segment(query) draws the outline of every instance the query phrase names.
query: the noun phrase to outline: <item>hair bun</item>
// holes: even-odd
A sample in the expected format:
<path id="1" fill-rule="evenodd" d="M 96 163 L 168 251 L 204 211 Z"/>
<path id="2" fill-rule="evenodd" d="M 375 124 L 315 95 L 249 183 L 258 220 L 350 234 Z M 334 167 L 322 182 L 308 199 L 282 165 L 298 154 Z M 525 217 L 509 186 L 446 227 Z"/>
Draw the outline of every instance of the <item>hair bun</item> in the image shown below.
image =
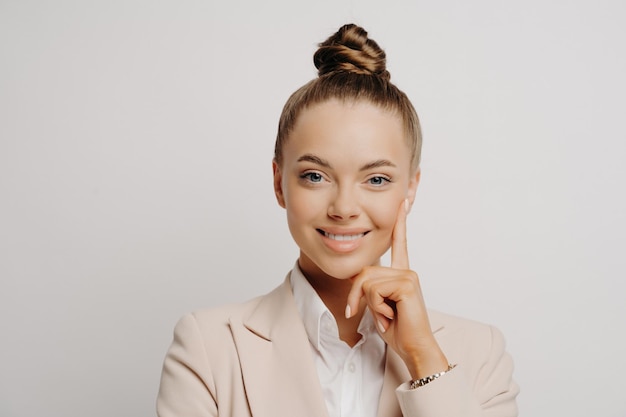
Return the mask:
<path id="1" fill-rule="evenodd" d="M 314 63 L 318 71 L 319 76 L 335 72 L 346 72 L 370 75 L 375 75 L 388 80 L 390 75 L 386 68 L 386 55 L 376 42 L 368 38 L 367 33 L 363 28 L 353 24 L 346 24 L 320 45 L 314 56 Z"/>

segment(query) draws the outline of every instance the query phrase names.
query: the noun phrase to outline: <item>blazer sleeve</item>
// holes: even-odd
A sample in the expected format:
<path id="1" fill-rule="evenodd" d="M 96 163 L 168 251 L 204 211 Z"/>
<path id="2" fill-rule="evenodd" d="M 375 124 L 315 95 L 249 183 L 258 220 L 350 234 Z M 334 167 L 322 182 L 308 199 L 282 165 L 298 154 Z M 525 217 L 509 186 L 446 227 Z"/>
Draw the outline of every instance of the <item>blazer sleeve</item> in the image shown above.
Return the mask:
<path id="1" fill-rule="evenodd" d="M 481 337 L 477 343 L 461 348 L 463 352 L 457 356 L 459 360 L 456 367 L 448 373 L 424 386 L 411 390 L 408 381 L 397 388 L 396 393 L 404 417 L 516 417 L 518 413 L 516 399 L 519 389 L 512 378 L 513 362 L 510 356 L 505 350 L 504 337 L 495 327 L 485 326 L 487 337 Z"/>
<path id="2" fill-rule="evenodd" d="M 218 415 L 215 394 L 215 384 L 198 324 L 194 316 L 190 314 L 180 319 L 174 330 L 174 338 L 165 358 L 157 401 L 157 416 L 162 417 L 178 417 L 182 416 L 195 417 L 209 417 Z"/>

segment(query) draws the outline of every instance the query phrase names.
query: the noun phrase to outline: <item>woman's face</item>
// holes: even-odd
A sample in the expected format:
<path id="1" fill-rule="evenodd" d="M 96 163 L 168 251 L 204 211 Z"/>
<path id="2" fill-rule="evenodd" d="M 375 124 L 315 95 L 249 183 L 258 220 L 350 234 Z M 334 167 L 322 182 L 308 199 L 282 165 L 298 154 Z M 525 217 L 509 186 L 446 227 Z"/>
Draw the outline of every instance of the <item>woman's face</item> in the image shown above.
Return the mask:
<path id="1" fill-rule="evenodd" d="M 328 276 L 340 279 L 350 278 L 359 273 L 365 266 L 378 264 L 380 258 L 389 248 L 393 229 L 399 208 L 406 198 L 413 202 L 420 172 L 410 171 L 411 154 L 405 138 L 402 122 L 398 116 L 365 101 L 343 103 L 335 99 L 310 107 L 302 111 L 282 151 L 283 158 L 281 167 L 274 164 L 274 187 L 279 204 L 286 209 L 289 229 L 300 250 L 299 266 L 308 277 Z"/>

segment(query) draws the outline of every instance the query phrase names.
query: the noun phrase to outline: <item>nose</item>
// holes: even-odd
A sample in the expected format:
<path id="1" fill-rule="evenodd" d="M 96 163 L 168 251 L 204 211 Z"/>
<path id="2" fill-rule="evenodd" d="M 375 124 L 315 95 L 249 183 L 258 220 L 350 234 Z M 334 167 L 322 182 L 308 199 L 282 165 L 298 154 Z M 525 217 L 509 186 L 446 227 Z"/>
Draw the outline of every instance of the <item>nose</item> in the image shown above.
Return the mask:
<path id="1" fill-rule="evenodd" d="M 328 216 L 336 220 L 345 220 L 357 218 L 360 215 L 361 211 L 357 193 L 350 187 L 337 187 L 328 207 Z"/>

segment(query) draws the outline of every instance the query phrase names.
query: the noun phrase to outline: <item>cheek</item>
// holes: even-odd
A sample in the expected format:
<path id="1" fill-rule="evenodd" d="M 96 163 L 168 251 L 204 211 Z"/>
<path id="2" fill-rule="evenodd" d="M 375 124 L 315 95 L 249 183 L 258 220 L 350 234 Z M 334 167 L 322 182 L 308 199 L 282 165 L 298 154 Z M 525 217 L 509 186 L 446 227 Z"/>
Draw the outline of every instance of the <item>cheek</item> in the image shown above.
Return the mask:
<path id="1" fill-rule="evenodd" d="M 308 192 L 297 187 L 291 187 L 285 199 L 287 216 L 290 227 L 296 226 L 301 223 L 304 223 L 316 217 L 322 208 L 322 198 L 314 198 L 313 193 Z"/>
<path id="2" fill-rule="evenodd" d="M 369 214 L 372 220 L 376 225 L 380 229 L 391 232 L 395 225 L 399 208 L 404 200 L 405 199 L 398 196 L 389 197 L 391 198 L 382 198 L 374 200 L 370 206 Z"/>
<path id="3" fill-rule="evenodd" d="M 380 227 L 386 231 L 391 234 L 394 228 L 397 218 L 397 210 L 391 209 L 387 209 L 383 211 L 385 212 L 381 212 L 379 217 L 380 219 Z"/>

